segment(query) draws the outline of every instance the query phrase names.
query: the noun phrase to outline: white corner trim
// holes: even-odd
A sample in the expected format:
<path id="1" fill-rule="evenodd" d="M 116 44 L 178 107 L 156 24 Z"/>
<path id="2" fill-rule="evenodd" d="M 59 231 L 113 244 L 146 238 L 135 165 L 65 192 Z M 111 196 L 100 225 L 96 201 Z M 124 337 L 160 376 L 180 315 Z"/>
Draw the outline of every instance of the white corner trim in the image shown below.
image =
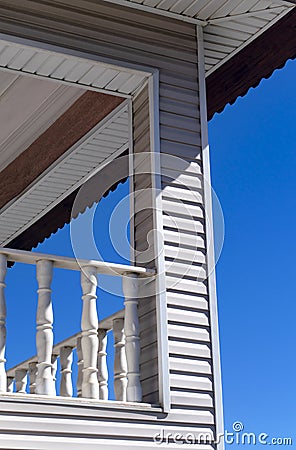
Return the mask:
<path id="1" fill-rule="evenodd" d="M 159 118 L 159 73 L 155 72 L 148 82 L 149 96 L 150 137 L 151 164 L 152 174 L 152 190 L 154 194 L 155 202 L 153 206 L 154 210 L 154 234 L 155 252 L 157 264 L 156 289 L 157 289 L 156 304 L 157 326 L 158 357 L 159 373 L 159 386 L 160 402 L 165 413 L 170 412 L 170 389 L 169 366 L 168 353 L 169 355 L 168 342 L 167 311 L 166 300 L 165 267 L 164 255 L 163 228 L 162 208 L 161 199 L 161 181 L 160 176 L 161 172 L 160 159 L 160 141 Z"/>
<path id="2" fill-rule="evenodd" d="M 216 427 L 216 435 L 224 434 L 223 406 L 222 399 L 222 387 L 220 357 L 220 350 L 218 326 L 218 315 L 216 285 L 214 242 L 214 236 L 212 206 L 211 179 L 210 168 L 210 160 L 208 136 L 206 93 L 203 32 L 202 27 L 198 26 L 197 31 L 198 71 L 199 92 L 200 106 L 201 135 L 202 151 L 203 177 L 204 198 L 206 219 L 205 221 L 206 233 L 206 242 L 207 250 L 206 254 L 207 262 L 207 267 L 210 273 L 208 273 L 208 287 L 210 311 L 212 354 L 214 381 L 215 415 Z M 223 440 L 217 444 L 217 450 L 224 450 L 224 442 Z"/>

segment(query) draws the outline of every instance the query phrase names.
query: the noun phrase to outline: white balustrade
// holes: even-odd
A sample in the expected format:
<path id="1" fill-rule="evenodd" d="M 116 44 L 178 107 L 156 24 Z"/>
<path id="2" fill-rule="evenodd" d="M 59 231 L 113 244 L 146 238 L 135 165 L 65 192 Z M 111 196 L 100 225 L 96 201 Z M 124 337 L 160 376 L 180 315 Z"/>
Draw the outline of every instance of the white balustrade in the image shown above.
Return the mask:
<path id="1" fill-rule="evenodd" d="M 29 374 L 29 393 L 35 394 L 55 396 L 57 358 L 60 358 L 61 373 L 60 396 L 73 397 L 72 373 L 73 351 L 76 347 L 78 369 L 77 386 L 77 397 L 108 400 L 107 337 L 111 331 L 114 336 L 114 388 L 117 401 L 124 401 L 140 402 L 142 398 L 139 369 L 140 347 L 138 308 L 138 276 L 153 276 L 153 271 L 135 267 L 94 261 L 78 261 L 74 259 L 23 251 L 0 248 L 0 394 L 8 392 L 14 395 L 14 385 L 16 394 L 25 394 L 27 389 L 27 380 Z M 5 279 L 7 268 L 7 262 L 21 262 L 36 265 L 36 274 L 38 285 L 38 301 L 36 323 L 36 339 L 37 355 L 19 364 L 5 373 L 6 324 Z M 53 310 L 51 296 L 51 284 L 54 267 L 81 271 L 82 303 L 81 333 L 80 332 L 53 346 Z M 101 321 L 99 329 L 96 303 L 97 273 L 123 276 L 123 288 L 125 299 L 125 309 Z"/>
<path id="2" fill-rule="evenodd" d="M 0 392 L 7 392 L 7 381 L 5 367 L 5 357 L 6 335 L 6 302 L 4 290 L 5 290 L 5 281 L 7 266 L 7 259 L 6 255 L 1 254 L 0 257 Z"/>
<path id="3" fill-rule="evenodd" d="M 117 318 L 113 320 L 114 349 L 114 388 L 116 400 L 121 401 L 126 401 L 127 397 L 127 367 L 125 347 L 124 318 Z"/>
<path id="4" fill-rule="evenodd" d="M 72 347 L 65 346 L 60 349 L 60 359 L 61 371 L 60 394 L 61 396 L 72 397 L 73 395 L 72 377 L 71 376 L 72 372 L 73 352 Z"/>
<path id="5" fill-rule="evenodd" d="M 29 379 L 30 383 L 29 386 L 29 390 L 30 394 L 35 394 L 36 392 L 36 386 L 37 368 L 37 363 L 35 362 L 31 362 L 28 364 L 29 374 Z"/>
<path id="6" fill-rule="evenodd" d="M 97 329 L 98 331 L 98 318 L 96 305 L 97 273 L 96 268 L 92 266 L 82 267 L 81 274 L 81 283 L 83 295 L 82 296 L 83 304 L 81 325 L 82 333 L 82 351 L 84 363 L 82 385 L 82 397 L 95 399 L 99 399 L 99 384 L 97 376 L 98 369 L 97 368 L 98 340 Z"/>
<path id="7" fill-rule="evenodd" d="M 77 356 L 78 361 L 77 362 L 78 367 L 77 386 L 77 398 L 82 397 L 82 388 L 83 368 L 84 364 L 83 359 L 81 341 L 81 337 L 78 337 L 76 346 Z"/>
<path id="8" fill-rule="evenodd" d="M 126 341 L 127 373 L 127 377 L 128 381 L 127 386 L 127 401 L 136 402 L 142 402 L 142 392 L 140 380 L 140 372 L 139 368 L 140 356 L 140 341 L 139 330 L 138 307 L 138 274 L 127 273 L 123 278 L 123 291 L 125 299 L 125 311 L 124 326 Z"/>
<path id="9" fill-rule="evenodd" d="M 27 370 L 25 369 L 17 369 L 15 372 L 15 379 L 16 391 L 17 393 L 26 394 L 27 378 Z"/>
<path id="10" fill-rule="evenodd" d="M 98 338 L 99 342 L 97 363 L 98 371 L 99 393 L 99 398 L 102 400 L 108 400 L 108 380 L 107 357 L 107 330 L 99 329 L 98 332 Z"/>

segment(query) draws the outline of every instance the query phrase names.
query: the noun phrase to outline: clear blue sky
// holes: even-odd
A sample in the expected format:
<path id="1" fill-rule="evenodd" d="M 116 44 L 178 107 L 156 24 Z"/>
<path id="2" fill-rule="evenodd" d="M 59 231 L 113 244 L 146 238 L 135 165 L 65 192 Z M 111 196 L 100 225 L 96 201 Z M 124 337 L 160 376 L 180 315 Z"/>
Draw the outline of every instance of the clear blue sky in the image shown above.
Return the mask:
<path id="1" fill-rule="evenodd" d="M 296 446 L 296 349 L 296 266 L 295 262 L 296 244 L 295 232 L 296 212 L 296 146 L 295 142 L 296 120 L 296 61 L 289 61 L 284 69 L 276 71 L 270 79 L 262 81 L 256 89 L 251 89 L 247 96 L 238 99 L 234 105 L 226 108 L 223 113 L 214 117 L 209 126 L 210 137 L 213 186 L 221 202 L 225 223 L 225 240 L 222 254 L 217 266 L 217 276 L 224 401 L 225 426 L 231 431 L 233 421 L 242 421 L 246 431 L 265 432 L 275 437 L 293 437 Z M 241 447 L 230 445 L 232 449 Z"/>
<path id="2" fill-rule="evenodd" d="M 285 68 L 275 72 L 270 79 L 262 81 L 258 87 L 214 117 L 209 126 L 211 149 L 213 187 L 221 202 L 225 221 L 225 243 L 217 268 L 217 273 L 225 421 L 226 429 L 231 430 L 233 421 L 244 422 L 245 431 L 266 432 L 272 437 L 293 437 L 296 443 L 295 425 L 296 383 L 296 308 L 295 297 L 296 268 L 294 257 L 296 250 L 295 230 L 296 210 L 295 206 L 296 178 L 295 114 L 296 96 L 296 61 L 287 63 Z M 34 267 L 18 266 L 9 271 L 7 283 L 8 313 L 8 341 L 7 358 L 9 367 L 35 353 L 35 335 L 36 287 Z M 56 342 L 79 330 L 81 309 L 79 274 L 56 271 L 53 284 L 53 297 L 55 312 L 55 338 Z M 108 225 L 110 214 L 118 200 L 128 193 L 128 185 L 121 185 L 116 192 L 100 203 L 96 212 L 95 233 L 106 259 L 111 261 L 124 262 L 123 258 L 117 257 L 108 241 Z M 69 225 L 38 247 L 39 251 L 72 256 L 69 234 Z M 105 293 L 99 293 L 99 312 L 101 318 L 122 307 L 122 298 L 113 299 Z M 240 447 L 231 444 L 231 449 Z"/>

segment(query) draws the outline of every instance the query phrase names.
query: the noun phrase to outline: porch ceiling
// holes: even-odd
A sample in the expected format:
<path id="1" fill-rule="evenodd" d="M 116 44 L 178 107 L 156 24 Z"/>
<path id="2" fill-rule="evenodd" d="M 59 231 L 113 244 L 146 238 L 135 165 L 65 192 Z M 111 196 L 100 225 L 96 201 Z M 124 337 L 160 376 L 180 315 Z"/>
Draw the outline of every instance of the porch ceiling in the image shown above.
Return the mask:
<path id="1" fill-rule="evenodd" d="M 35 79 L 0 71 L 0 245 L 4 246 L 41 218 L 70 195 L 88 178 L 101 169 L 104 164 L 113 159 L 128 148 L 129 115 L 127 103 L 123 98 L 71 87 L 48 80 Z"/>
<path id="2" fill-rule="evenodd" d="M 15 74 L 0 71 L 0 172 L 24 151 L 28 147 L 47 129 L 84 93 L 84 90 L 71 87 L 59 84 L 46 80 L 34 79 Z"/>

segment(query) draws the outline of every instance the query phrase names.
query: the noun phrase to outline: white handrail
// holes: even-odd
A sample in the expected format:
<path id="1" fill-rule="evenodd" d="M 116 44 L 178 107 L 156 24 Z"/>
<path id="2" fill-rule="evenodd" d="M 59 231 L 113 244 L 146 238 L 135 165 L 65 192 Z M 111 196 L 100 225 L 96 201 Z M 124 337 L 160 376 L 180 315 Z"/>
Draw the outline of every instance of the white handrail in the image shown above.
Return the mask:
<path id="1" fill-rule="evenodd" d="M 6 248 L 0 247 L 0 254 L 6 255 L 8 262 L 18 262 L 36 265 L 38 261 L 43 260 L 52 261 L 55 268 L 60 268 L 79 271 L 85 267 L 91 266 L 96 268 L 97 274 L 120 276 L 130 273 L 136 274 L 140 277 L 150 277 L 155 275 L 155 270 L 141 267 L 137 267 L 129 265 L 113 263 L 108 262 L 73 258 L 48 254 Z"/>

